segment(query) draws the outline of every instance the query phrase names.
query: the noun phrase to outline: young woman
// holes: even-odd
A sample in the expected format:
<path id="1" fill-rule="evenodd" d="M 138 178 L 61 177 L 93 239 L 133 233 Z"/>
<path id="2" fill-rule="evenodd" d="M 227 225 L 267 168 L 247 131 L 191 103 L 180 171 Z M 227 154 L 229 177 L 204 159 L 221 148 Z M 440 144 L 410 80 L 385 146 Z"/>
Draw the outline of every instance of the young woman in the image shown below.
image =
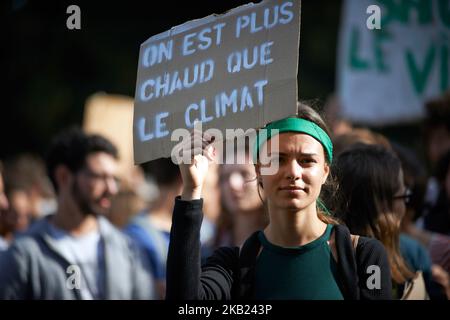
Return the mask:
<path id="1" fill-rule="evenodd" d="M 394 298 L 406 298 L 405 286 L 410 287 L 410 281 L 417 277 L 408 267 L 401 254 L 399 244 L 400 229 L 401 221 L 406 211 L 405 203 L 410 197 L 405 186 L 400 161 L 393 153 L 381 146 L 369 145 L 358 143 L 339 155 L 335 164 L 335 170 L 339 186 L 339 196 L 335 198 L 334 212 L 344 221 L 351 232 L 380 240 L 387 251 L 392 277 Z M 427 297 L 426 289 L 422 286 L 422 293 L 416 291 L 416 298 L 422 299 Z"/>
<path id="2" fill-rule="evenodd" d="M 192 137 L 204 140 L 201 148 L 192 148 L 189 140 L 182 148 L 195 154 L 191 164 L 180 164 L 183 181 L 182 195 L 175 200 L 175 204 L 168 257 L 167 278 L 167 299 L 370 299 L 391 299 L 391 276 L 386 254 L 381 243 L 374 239 L 352 237 L 347 228 L 337 225 L 333 219 L 325 214 L 319 206 L 322 187 L 329 177 L 332 158 L 332 145 L 325 123 L 314 110 L 306 106 L 299 106 L 297 116 L 273 122 L 266 127 L 268 136 L 260 135 L 255 147 L 257 180 L 266 199 L 270 222 L 264 230 L 255 233 L 240 247 L 226 247 L 216 250 L 203 267 L 200 266 L 199 233 L 202 217 L 202 192 L 208 192 L 201 188 L 208 172 L 208 162 L 213 160 L 212 138 L 194 131 Z M 371 281 L 371 268 L 374 264 L 380 268 L 375 285 Z M 270 175 L 264 174 L 266 166 L 278 164 L 278 170 Z M 259 156 L 268 155 L 270 162 L 260 161 Z"/>
<path id="3" fill-rule="evenodd" d="M 219 166 L 219 184 L 221 192 L 221 212 L 218 219 L 216 236 L 215 247 L 228 246 L 241 246 L 250 235 L 258 230 L 264 229 L 268 223 L 268 218 L 265 212 L 263 202 L 258 191 L 258 184 L 255 178 L 256 174 L 254 165 L 252 163 L 252 155 L 247 146 L 244 150 L 239 150 L 241 156 L 243 161 L 239 163 L 229 164 L 223 164 Z"/>

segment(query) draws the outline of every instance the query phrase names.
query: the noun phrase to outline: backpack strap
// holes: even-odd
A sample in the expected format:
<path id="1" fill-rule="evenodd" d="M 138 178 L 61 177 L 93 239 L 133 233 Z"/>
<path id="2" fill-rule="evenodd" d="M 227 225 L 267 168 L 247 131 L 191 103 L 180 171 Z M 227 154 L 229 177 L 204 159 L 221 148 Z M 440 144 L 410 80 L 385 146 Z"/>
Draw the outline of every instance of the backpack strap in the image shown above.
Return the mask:
<path id="1" fill-rule="evenodd" d="M 261 251 L 262 247 L 260 242 L 258 238 L 258 233 L 261 231 L 256 231 L 246 240 L 240 249 L 239 258 L 240 263 L 239 286 L 239 298 L 246 299 L 251 299 L 253 291 L 254 283 L 254 275 L 257 257 L 258 257 Z"/>
<path id="2" fill-rule="evenodd" d="M 343 225 L 335 225 L 335 236 L 336 250 L 338 258 L 338 277 L 341 289 L 345 299 L 359 299 L 360 295 L 358 283 L 358 278 L 356 258 L 356 248 L 359 238 L 360 237 L 352 237 L 347 227 Z"/>

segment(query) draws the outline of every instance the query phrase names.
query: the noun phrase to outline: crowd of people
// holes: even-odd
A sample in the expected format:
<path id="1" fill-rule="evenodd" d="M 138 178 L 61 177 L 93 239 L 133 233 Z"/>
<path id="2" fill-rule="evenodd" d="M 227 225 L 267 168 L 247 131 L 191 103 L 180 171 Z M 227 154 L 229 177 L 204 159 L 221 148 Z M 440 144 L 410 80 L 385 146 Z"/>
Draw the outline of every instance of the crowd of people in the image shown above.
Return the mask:
<path id="1" fill-rule="evenodd" d="M 137 167 L 144 177 L 138 187 L 124 184 L 118 170 L 118 151 L 112 142 L 100 135 L 88 134 L 78 128 L 70 128 L 55 136 L 43 158 L 27 153 L 4 159 L 0 165 L 0 299 L 323 299 L 431 299 L 444 300 L 450 298 L 450 91 L 425 104 L 426 116 L 422 125 L 423 155 L 410 146 L 402 145 L 368 128 L 358 127 L 339 117 L 334 100 L 326 106 L 323 119 L 314 108 L 299 102 L 296 115 L 267 124 L 266 129 L 277 129 L 276 134 L 257 139 L 254 146 L 247 143 L 243 149 L 245 163 L 215 164 L 214 138 L 193 130 L 191 138 L 203 141 L 202 150 L 193 150 L 192 163 L 176 165 L 169 159 L 161 158 Z M 278 165 L 278 170 L 272 174 L 263 174 L 264 166 Z M 189 150 L 191 143 L 189 139 L 184 147 Z M 274 136 L 279 140 L 273 145 Z"/>

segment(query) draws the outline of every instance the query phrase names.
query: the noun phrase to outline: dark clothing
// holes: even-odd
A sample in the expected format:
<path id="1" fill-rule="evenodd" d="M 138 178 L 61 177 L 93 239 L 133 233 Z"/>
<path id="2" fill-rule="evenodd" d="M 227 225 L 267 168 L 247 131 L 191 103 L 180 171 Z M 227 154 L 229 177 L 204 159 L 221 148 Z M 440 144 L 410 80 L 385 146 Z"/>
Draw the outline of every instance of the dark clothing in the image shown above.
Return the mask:
<path id="1" fill-rule="evenodd" d="M 328 224 L 325 232 L 318 238 L 302 246 L 288 247 L 284 247 L 273 244 L 266 238 L 263 231 L 258 232 L 258 238 L 262 245 L 263 249 L 257 259 L 255 270 L 255 281 L 254 298 L 258 300 L 343 300 L 342 294 L 337 284 L 337 266 L 328 243 L 329 242 L 334 225 Z M 273 272 L 282 270 L 284 272 Z"/>
<path id="2" fill-rule="evenodd" d="M 450 212 L 449 207 L 450 205 L 448 199 L 446 198 L 446 194 L 445 190 L 441 190 L 436 204 L 428 210 L 424 216 L 424 228 L 430 231 L 435 232 L 446 235 L 450 235 Z"/>
<path id="3" fill-rule="evenodd" d="M 217 249 L 201 268 L 200 261 L 200 248 L 199 233 L 203 215 L 202 210 L 203 200 L 184 201 L 177 197 L 175 203 L 167 265 L 167 299 L 209 299 L 214 300 L 237 299 L 251 299 L 256 296 L 254 292 L 255 278 L 255 266 L 261 246 L 258 236 L 258 232 L 254 233 L 244 244 L 242 248 L 234 247 L 224 247 Z M 335 240 L 338 259 L 337 268 L 337 284 L 345 299 L 391 299 L 391 291 L 392 287 L 389 263 L 383 245 L 376 239 L 361 237 L 354 252 L 348 228 L 337 225 L 335 229 Z M 378 281 L 371 281 L 379 275 Z M 378 272 L 372 270 L 378 268 Z"/>

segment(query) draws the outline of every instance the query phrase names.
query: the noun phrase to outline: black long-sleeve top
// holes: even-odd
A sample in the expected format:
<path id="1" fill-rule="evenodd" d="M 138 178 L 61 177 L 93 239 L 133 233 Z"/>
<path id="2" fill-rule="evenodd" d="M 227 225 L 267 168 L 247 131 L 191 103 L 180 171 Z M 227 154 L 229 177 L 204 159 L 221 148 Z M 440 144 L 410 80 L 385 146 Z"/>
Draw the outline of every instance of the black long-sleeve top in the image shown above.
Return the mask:
<path id="1" fill-rule="evenodd" d="M 177 197 L 175 201 L 167 264 L 167 284 L 166 299 L 171 300 L 214 300 L 249 299 L 253 298 L 254 271 L 256 260 L 260 246 L 256 236 L 250 237 L 242 248 L 234 247 L 223 247 L 216 250 L 201 267 L 200 244 L 200 229 L 203 216 L 202 209 L 203 199 L 185 201 Z M 360 237 L 355 251 L 352 246 L 348 229 L 343 226 L 336 226 L 336 246 L 338 258 L 338 284 L 346 299 L 391 299 L 392 286 L 389 263 L 383 245 L 376 239 Z M 379 277 L 378 281 L 373 277 Z"/>

